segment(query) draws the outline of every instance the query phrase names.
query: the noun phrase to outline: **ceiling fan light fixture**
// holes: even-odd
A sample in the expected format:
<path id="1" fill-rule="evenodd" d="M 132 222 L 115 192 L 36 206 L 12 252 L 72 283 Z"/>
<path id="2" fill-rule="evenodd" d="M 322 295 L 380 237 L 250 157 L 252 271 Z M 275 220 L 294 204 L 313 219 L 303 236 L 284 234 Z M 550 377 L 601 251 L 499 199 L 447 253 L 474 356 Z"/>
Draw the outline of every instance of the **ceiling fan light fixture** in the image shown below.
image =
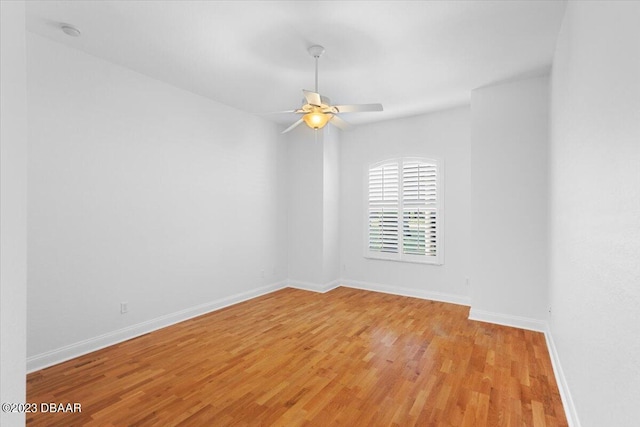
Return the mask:
<path id="1" fill-rule="evenodd" d="M 315 91 L 303 90 L 303 104 L 301 108 L 289 112 L 300 114 L 303 116 L 283 131 L 283 134 L 289 132 L 304 122 L 310 128 L 316 130 L 321 129 L 330 122 L 335 126 L 341 130 L 347 130 L 350 125 L 339 117 L 340 113 L 362 112 L 375 111 L 383 111 L 382 104 L 366 104 L 340 105 L 332 106 L 329 99 L 321 95 L 318 91 L 318 59 L 324 52 L 324 47 L 315 44 L 308 49 L 310 55 L 314 57 L 315 61 Z"/>
<path id="2" fill-rule="evenodd" d="M 311 112 L 306 114 L 302 117 L 303 121 L 307 124 L 307 126 L 313 129 L 320 129 L 324 127 L 329 121 L 333 115 L 328 113 L 324 113 L 315 111 L 316 112 Z"/>

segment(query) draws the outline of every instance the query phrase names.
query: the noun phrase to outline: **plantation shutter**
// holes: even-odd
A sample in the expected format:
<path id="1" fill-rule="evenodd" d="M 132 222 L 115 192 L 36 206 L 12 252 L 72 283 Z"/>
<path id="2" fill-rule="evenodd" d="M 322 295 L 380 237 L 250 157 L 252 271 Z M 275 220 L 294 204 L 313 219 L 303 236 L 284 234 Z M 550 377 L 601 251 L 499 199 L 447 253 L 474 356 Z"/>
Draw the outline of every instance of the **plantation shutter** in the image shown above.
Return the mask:
<path id="1" fill-rule="evenodd" d="M 438 237 L 437 222 L 437 180 L 438 176 L 436 164 L 418 160 L 408 160 L 403 163 L 402 174 L 402 186 L 403 190 L 402 207 L 402 253 L 409 255 L 436 257 L 437 253 L 437 241 Z"/>
<path id="2" fill-rule="evenodd" d="M 376 166 L 369 169 L 368 223 L 368 251 L 394 254 L 399 252 L 399 236 L 398 223 L 399 201 L 399 171 L 398 162 L 388 162 Z"/>
<path id="3" fill-rule="evenodd" d="M 438 161 L 424 158 L 403 158 L 388 160 L 368 167 L 367 228 L 365 257 L 435 264 L 442 264 L 443 255 L 441 250 L 442 234 L 442 189 L 440 165 Z"/>

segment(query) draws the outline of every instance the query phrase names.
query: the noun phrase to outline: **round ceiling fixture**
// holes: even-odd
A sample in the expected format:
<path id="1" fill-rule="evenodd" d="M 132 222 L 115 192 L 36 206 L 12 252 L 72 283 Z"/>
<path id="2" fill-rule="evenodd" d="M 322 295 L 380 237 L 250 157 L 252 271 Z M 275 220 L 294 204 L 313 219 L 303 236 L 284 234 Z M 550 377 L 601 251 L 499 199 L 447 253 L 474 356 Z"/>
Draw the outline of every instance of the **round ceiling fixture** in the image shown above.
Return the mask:
<path id="1" fill-rule="evenodd" d="M 319 58 L 325 51 L 325 47 L 318 45 L 314 45 L 308 48 L 308 50 L 309 54 L 315 58 Z"/>
<path id="2" fill-rule="evenodd" d="M 61 28 L 64 33 L 70 36 L 75 37 L 79 37 L 81 34 L 80 30 L 73 26 L 68 24 L 61 24 Z"/>

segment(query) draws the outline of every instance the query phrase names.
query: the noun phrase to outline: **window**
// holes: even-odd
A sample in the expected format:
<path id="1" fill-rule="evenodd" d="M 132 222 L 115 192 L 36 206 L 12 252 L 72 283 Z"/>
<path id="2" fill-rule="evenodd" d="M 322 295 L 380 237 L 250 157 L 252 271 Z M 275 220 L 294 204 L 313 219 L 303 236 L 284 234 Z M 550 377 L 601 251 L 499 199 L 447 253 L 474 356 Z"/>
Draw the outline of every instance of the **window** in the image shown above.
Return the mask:
<path id="1" fill-rule="evenodd" d="M 437 264 L 443 264 L 442 243 L 442 188 L 440 164 L 437 160 L 421 158 L 403 158 L 388 160 L 371 165 L 368 169 L 368 188 L 367 211 L 366 256 L 370 258 Z"/>

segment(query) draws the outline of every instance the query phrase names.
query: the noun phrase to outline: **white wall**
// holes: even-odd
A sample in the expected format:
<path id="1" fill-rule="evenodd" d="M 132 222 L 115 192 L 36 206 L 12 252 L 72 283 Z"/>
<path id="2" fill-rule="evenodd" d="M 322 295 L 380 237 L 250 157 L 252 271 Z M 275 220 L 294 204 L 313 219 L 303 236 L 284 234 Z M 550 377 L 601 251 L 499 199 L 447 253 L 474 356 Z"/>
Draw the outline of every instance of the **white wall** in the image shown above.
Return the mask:
<path id="1" fill-rule="evenodd" d="M 284 136 L 287 143 L 287 192 L 288 196 L 287 205 L 288 229 L 288 278 L 296 282 L 306 282 L 318 285 L 323 283 L 323 146 L 321 138 L 314 142 L 314 134 L 303 124 Z"/>
<path id="2" fill-rule="evenodd" d="M 0 284 L 0 402 L 22 403 L 26 401 L 26 278 L 27 274 L 26 259 L 27 226 L 26 222 L 27 180 L 27 118 L 26 85 L 25 22 L 25 2 L 2 2 L 0 4 L 0 104 Z M 0 425 L 7 427 L 24 425 L 24 414 L 1 411 L 0 416 Z"/>
<path id="3" fill-rule="evenodd" d="M 324 131 L 323 146 L 323 199 L 324 203 L 323 210 L 323 259 L 324 263 L 323 270 L 323 283 L 327 284 L 337 280 L 340 276 L 340 230 L 339 219 L 340 173 L 339 169 L 340 165 L 339 149 L 340 145 L 340 135 L 342 132 L 335 128 L 330 127 Z"/>
<path id="4" fill-rule="evenodd" d="M 163 316 L 192 314 L 235 300 L 239 296 L 251 296 L 286 278 L 286 207 L 285 176 L 286 146 L 279 140 L 276 125 L 32 34 L 28 37 L 29 160 L 28 165 L 28 357 L 37 357 L 59 349 L 61 357 L 74 356 L 65 346 L 86 351 L 93 345 L 107 344 L 109 340 L 85 343 L 105 334 L 115 340 L 143 330 L 134 325 L 162 326 Z M 120 302 L 128 302 L 129 313 L 120 315 Z"/>
<path id="5" fill-rule="evenodd" d="M 339 230 L 338 213 L 338 190 L 340 183 L 338 164 L 339 131 L 331 127 L 326 128 L 316 134 L 305 125 L 301 125 L 283 137 L 287 141 L 288 185 L 288 256 L 290 285 L 321 291 L 331 287 L 339 277 L 339 257 L 338 234 Z"/>
<path id="6" fill-rule="evenodd" d="M 548 230 L 547 209 L 548 97 L 548 77 L 544 76 L 499 84 L 474 90 L 471 99 L 472 122 L 471 131 L 471 275 L 470 279 L 472 318 L 492 316 L 491 320 L 515 323 L 515 317 L 532 319 L 534 324 L 521 322 L 519 326 L 536 328 L 535 323 L 545 319 L 547 300 L 547 254 Z"/>
<path id="7" fill-rule="evenodd" d="M 341 158 L 340 173 L 341 178 L 340 199 L 340 245 L 343 282 L 350 285 L 422 297 L 462 303 L 468 303 L 468 291 L 464 280 L 469 273 L 470 175 L 470 115 L 468 107 L 461 107 L 436 113 L 360 126 L 354 130 L 341 134 L 340 153 Z M 443 161 L 444 173 L 445 258 L 442 266 L 369 259 L 364 259 L 365 226 L 366 222 L 365 201 L 367 189 L 366 172 L 370 164 L 386 159 L 404 156 L 418 156 L 439 158 Z"/>
<path id="8" fill-rule="evenodd" d="M 640 18 L 640 2 L 569 2 L 557 46 L 552 75 L 552 107 L 550 165 L 550 222 L 550 279 L 551 329 L 559 357 L 582 426 L 637 426 L 640 397 Z"/>

